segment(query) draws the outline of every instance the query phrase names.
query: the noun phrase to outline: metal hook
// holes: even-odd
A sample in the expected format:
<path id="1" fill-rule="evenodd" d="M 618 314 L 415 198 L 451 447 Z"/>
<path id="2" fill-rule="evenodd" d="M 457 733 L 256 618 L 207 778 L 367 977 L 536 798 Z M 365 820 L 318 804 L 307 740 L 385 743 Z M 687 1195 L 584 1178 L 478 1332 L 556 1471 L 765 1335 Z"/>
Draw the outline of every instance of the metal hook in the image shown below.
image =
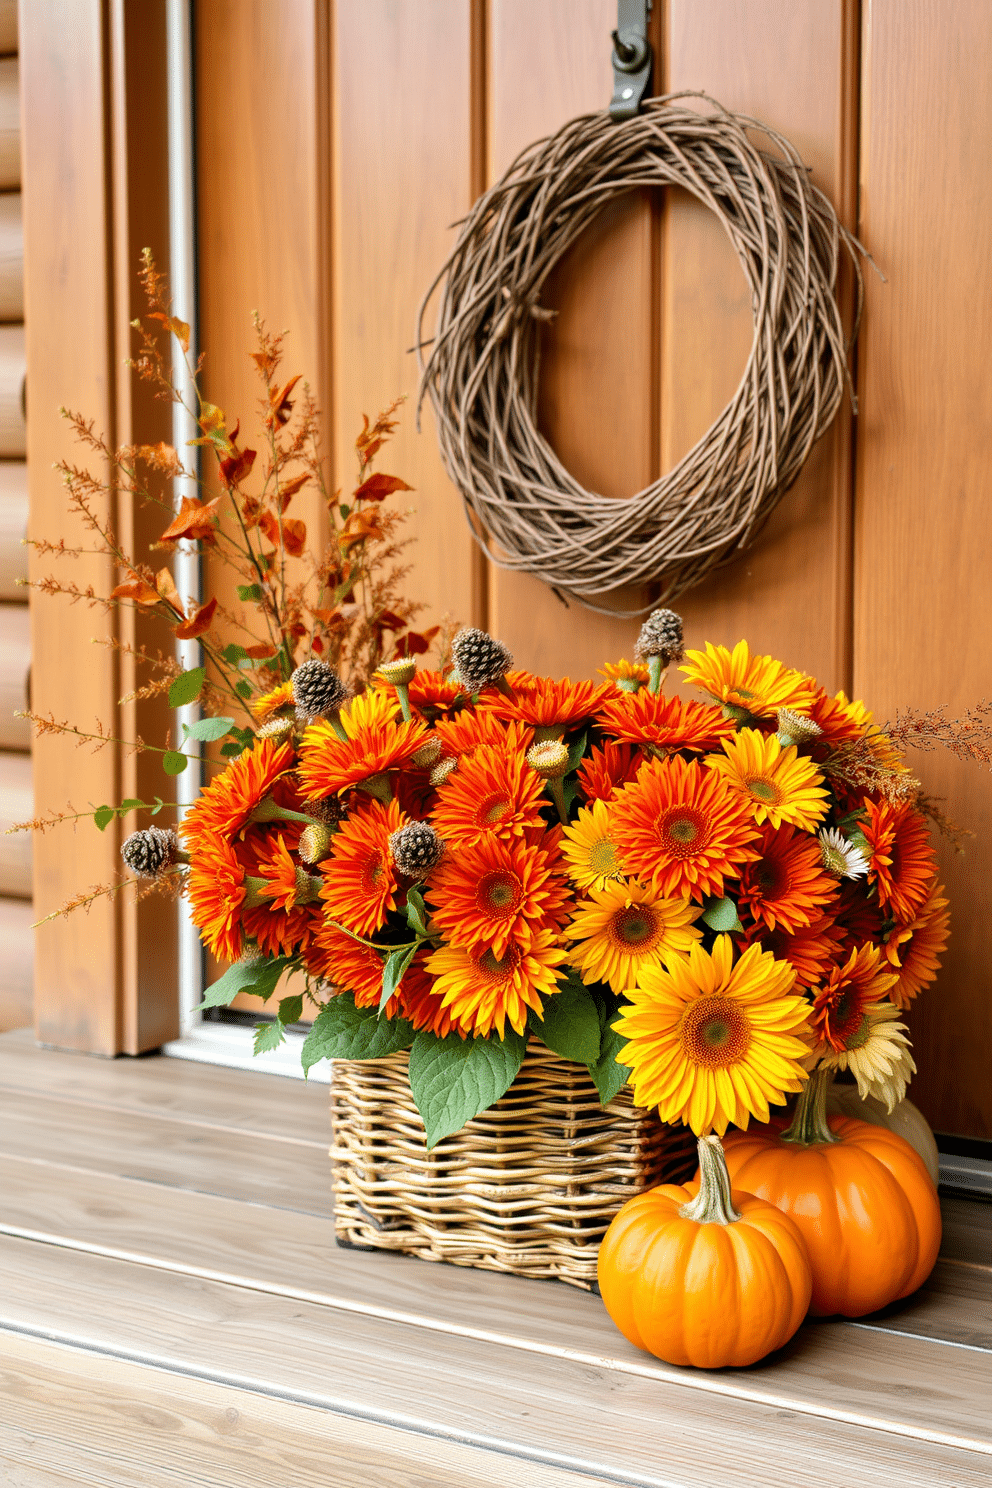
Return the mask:
<path id="1" fill-rule="evenodd" d="M 653 52 L 647 37 L 647 26 L 653 0 L 618 0 L 618 26 L 611 34 L 613 45 L 614 90 L 609 112 L 614 120 L 621 121 L 635 117 L 648 87 L 653 60 Z"/>

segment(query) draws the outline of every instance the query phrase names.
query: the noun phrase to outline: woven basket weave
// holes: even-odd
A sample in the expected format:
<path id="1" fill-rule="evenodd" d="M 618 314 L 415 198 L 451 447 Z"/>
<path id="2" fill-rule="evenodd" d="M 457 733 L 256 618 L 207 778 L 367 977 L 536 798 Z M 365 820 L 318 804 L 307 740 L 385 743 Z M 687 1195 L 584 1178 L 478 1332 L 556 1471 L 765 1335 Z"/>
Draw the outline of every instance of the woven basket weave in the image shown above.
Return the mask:
<path id="1" fill-rule="evenodd" d="M 662 1127 L 653 1113 L 634 1108 L 627 1087 L 604 1109 L 585 1067 L 562 1059 L 532 1039 L 520 1072 L 504 1098 L 427 1153 L 423 1124 L 410 1094 L 407 1053 L 378 1060 L 335 1062 L 331 1087 L 336 1237 L 344 1245 L 412 1254 L 422 1258 L 540 1278 L 556 1278 L 587 1289 L 595 1283 L 597 1250 L 611 1219 L 629 1198 L 661 1182 L 681 1181 L 695 1170 L 695 1140 L 687 1129 Z"/>

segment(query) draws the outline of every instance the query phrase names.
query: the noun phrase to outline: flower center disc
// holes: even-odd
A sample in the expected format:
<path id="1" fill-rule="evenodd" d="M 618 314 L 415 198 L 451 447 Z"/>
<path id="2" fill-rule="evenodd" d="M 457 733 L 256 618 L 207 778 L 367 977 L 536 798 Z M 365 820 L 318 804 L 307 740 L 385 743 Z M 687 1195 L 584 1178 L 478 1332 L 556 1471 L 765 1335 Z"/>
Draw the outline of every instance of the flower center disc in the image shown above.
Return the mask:
<path id="1" fill-rule="evenodd" d="M 483 802 L 479 809 L 478 818 L 481 823 L 488 824 L 494 824 L 503 818 L 510 810 L 510 803 L 504 796 L 494 796 Z"/>
<path id="2" fill-rule="evenodd" d="M 751 795 L 764 804 L 778 804 L 781 799 L 781 791 L 775 783 L 765 777 L 750 777 L 745 782 L 746 788 Z"/>
<path id="3" fill-rule="evenodd" d="M 589 870 L 599 875 L 613 875 L 618 871 L 619 865 L 616 850 L 613 843 L 608 838 L 603 838 L 592 844 L 589 850 L 588 859 Z"/>
<path id="4" fill-rule="evenodd" d="M 476 963 L 479 972 L 486 981 L 501 982 L 511 978 L 520 963 L 520 952 L 518 946 L 510 945 L 502 958 L 496 957 L 491 949 L 487 949 Z"/>
<path id="5" fill-rule="evenodd" d="M 788 889 L 788 884 L 780 862 L 774 859 L 766 859 L 761 860 L 754 868 L 753 875 L 755 886 L 760 890 L 763 897 L 778 897 Z"/>
<path id="6" fill-rule="evenodd" d="M 707 834 L 705 821 L 701 814 L 688 806 L 676 806 L 665 813 L 659 823 L 659 835 L 663 848 L 675 857 L 682 858 L 693 856 L 704 846 Z"/>
<path id="7" fill-rule="evenodd" d="M 477 907 L 491 919 L 505 920 L 513 916 L 519 908 L 523 896 L 520 884 L 517 878 L 509 872 L 500 871 L 486 875 L 479 883 L 476 897 Z"/>
<path id="8" fill-rule="evenodd" d="M 660 929 L 657 915 L 647 906 L 627 906 L 614 913 L 609 925 L 610 937 L 620 951 L 628 951 L 632 948 L 639 950 L 651 950 L 660 938 Z"/>
<path id="9" fill-rule="evenodd" d="M 694 1064 L 710 1068 L 723 1068 L 738 1062 L 747 1054 L 751 1039 L 750 1026 L 739 1004 L 732 999 L 709 995 L 699 999 L 688 1007 L 682 1019 L 680 1038 L 683 1051 Z"/>
<path id="10" fill-rule="evenodd" d="M 372 855 L 367 859 L 363 876 L 365 887 L 371 889 L 378 888 L 384 875 L 384 864 L 382 856 L 377 853 Z"/>

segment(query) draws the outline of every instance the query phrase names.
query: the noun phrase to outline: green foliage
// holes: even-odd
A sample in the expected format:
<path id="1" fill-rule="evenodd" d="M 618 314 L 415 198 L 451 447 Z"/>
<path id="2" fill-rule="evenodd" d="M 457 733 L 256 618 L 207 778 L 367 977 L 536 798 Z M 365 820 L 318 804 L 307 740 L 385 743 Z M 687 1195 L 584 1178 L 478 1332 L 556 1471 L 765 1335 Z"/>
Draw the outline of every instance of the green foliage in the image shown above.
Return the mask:
<path id="1" fill-rule="evenodd" d="M 560 986 L 558 993 L 543 999 L 543 1020 L 531 1009 L 528 1020 L 530 1028 L 552 1050 L 564 1058 L 591 1066 L 600 1058 L 601 1030 L 599 1010 L 592 994 L 580 981 L 573 977 Z"/>
<path id="2" fill-rule="evenodd" d="M 285 1026 L 291 1025 L 299 1022 L 302 1016 L 304 999 L 302 994 L 297 994 L 280 1000 L 278 1010 L 278 1021 Z"/>
<path id="3" fill-rule="evenodd" d="M 191 726 L 184 725 L 184 734 L 190 739 L 207 742 L 215 741 L 223 737 L 230 731 L 235 722 L 234 718 L 226 717 L 205 717 L 198 720 Z"/>
<path id="4" fill-rule="evenodd" d="M 163 755 L 162 762 L 163 768 L 166 774 L 173 776 L 180 774 L 186 769 L 188 762 L 187 756 L 181 752 L 169 750 Z"/>
<path id="5" fill-rule="evenodd" d="M 237 593 L 240 600 L 244 602 L 262 602 L 265 598 L 265 593 L 261 586 L 256 583 L 244 585 L 237 585 Z"/>
<path id="6" fill-rule="evenodd" d="M 269 960 L 239 961 L 230 966 L 225 974 L 207 990 L 203 1000 L 197 1007 L 197 1011 L 230 1004 L 234 997 L 242 993 L 258 996 L 264 1001 L 273 993 L 279 980 L 291 963 L 285 956 Z"/>
<path id="7" fill-rule="evenodd" d="M 427 914 L 426 905 L 421 891 L 415 887 L 411 887 L 407 892 L 406 915 L 408 924 L 415 934 L 424 937 L 428 937 Z"/>
<path id="8" fill-rule="evenodd" d="M 253 1054 L 257 1055 L 274 1049 L 284 1042 L 285 1036 L 282 1023 L 278 1020 L 268 1022 L 256 1025 L 254 1032 Z"/>
<path id="9" fill-rule="evenodd" d="M 200 696 L 206 675 L 204 667 L 200 666 L 186 671 L 177 676 L 170 686 L 168 696 L 169 707 L 176 708 L 185 706 L 193 702 Z"/>
<path id="10" fill-rule="evenodd" d="M 711 929 L 720 933 L 735 932 L 742 932 L 744 928 L 738 916 L 737 906 L 734 900 L 726 896 L 719 899 L 713 898 L 709 899 L 701 917 L 702 921 Z"/>
<path id="11" fill-rule="evenodd" d="M 601 1051 L 598 1059 L 588 1067 L 599 1093 L 601 1104 L 605 1106 L 616 1096 L 630 1076 L 630 1068 L 616 1060 L 626 1046 L 626 1041 L 610 1026 L 617 1016 L 621 1005 L 620 1000 L 610 994 L 605 997 L 598 1008 L 601 1028 Z"/>
<path id="12" fill-rule="evenodd" d="M 396 991 L 419 946 L 415 943 L 409 946 L 399 948 L 388 956 L 384 965 L 382 988 L 378 1010 L 380 1015 Z"/>
<path id="13" fill-rule="evenodd" d="M 428 1150 L 500 1099 L 505 1093 L 520 1069 L 526 1047 L 526 1039 L 508 1028 L 502 1041 L 494 1037 L 463 1040 L 453 1034 L 442 1040 L 424 1029 L 415 1036 L 410 1056 L 409 1075 L 412 1095 L 425 1125 Z"/>
<path id="14" fill-rule="evenodd" d="M 379 1020 L 377 1007 L 356 1008 L 352 992 L 337 995 L 320 1011 L 304 1043 L 301 1058 L 305 1072 L 324 1059 L 371 1059 L 382 1058 L 410 1047 L 414 1039 L 413 1025 L 403 1018 Z"/>
<path id="15" fill-rule="evenodd" d="M 115 819 L 116 813 L 115 809 L 106 805 L 101 805 L 94 813 L 94 823 L 100 831 L 104 831 L 106 827 L 111 821 Z"/>

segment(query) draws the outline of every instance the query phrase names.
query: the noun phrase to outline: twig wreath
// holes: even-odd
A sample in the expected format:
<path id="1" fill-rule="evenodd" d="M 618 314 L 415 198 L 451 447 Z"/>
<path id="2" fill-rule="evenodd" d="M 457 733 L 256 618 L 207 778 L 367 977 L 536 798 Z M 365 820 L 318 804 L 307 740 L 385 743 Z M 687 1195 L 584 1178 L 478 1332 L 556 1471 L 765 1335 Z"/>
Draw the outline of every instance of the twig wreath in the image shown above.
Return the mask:
<path id="1" fill-rule="evenodd" d="M 842 248 L 853 262 L 857 286 L 856 337 L 863 297 L 861 246 L 841 224 L 791 143 L 757 120 L 725 111 L 704 93 L 679 93 L 647 100 L 637 116 L 618 125 L 604 112 L 579 118 L 523 151 L 499 182 L 480 197 L 464 221 L 454 250 L 424 298 L 418 314 L 419 403 L 431 397 L 445 468 L 463 496 L 474 535 L 499 567 L 534 573 L 559 593 L 603 614 L 633 615 L 673 599 L 746 547 L 799 473 L 815 442 L 828 428 L 850 383 L 845 336 L 834 287 Z M 751 287 L 754 333 L 750 354 L 735 396 L 701 439 L 669 473 L 629 499 L 612 499 L 587 491 L 568 473 L 536 426 L 541 324 L 556 313 L 540 305 L 541 290 L 554 267 L 608 203 L 638 188 L 680 186 L 707 206 L 722 222 Z M 654 596 L 640 610 L 620 611 L 593 602 L 608 590 L 650 582 Z M 424 339 L 424 314 L 441 287 L 434 342 Z M 760 151 L 747 136 L 748 128 L 760 130 L 779 153 Z M 702 115 L 679 100 L 699 98 L 717 112 Z"/>

